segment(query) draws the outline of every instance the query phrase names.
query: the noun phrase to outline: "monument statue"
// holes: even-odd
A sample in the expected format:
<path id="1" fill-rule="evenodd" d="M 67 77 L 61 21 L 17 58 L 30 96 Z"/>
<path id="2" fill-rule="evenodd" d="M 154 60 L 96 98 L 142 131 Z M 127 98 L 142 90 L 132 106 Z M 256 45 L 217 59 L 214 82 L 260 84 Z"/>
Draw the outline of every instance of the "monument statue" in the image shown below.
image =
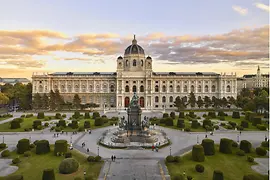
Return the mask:
<path id="1" fill-rule="evenodd" d="M 127 111 L 128 117 L 128 123 L 127 130 L 142 130 L 141 113 L 142 112 L 140 107 L 138 103 L 138 96 L 134 93 Z"/>

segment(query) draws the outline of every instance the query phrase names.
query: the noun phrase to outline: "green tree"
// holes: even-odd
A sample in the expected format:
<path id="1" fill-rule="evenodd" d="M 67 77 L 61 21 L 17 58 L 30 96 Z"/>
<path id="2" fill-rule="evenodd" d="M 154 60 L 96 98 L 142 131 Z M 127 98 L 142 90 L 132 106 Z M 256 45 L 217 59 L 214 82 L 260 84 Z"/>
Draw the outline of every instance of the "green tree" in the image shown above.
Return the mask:
<path id="1" fill-rule="evenodd" d="M 64 104 L 64 102 L 63 98 L 60 94 L 59 90 L 57 89 L 55 92 L 55 105 L 56 109 L 61 110 Z"/>
<path id="2" fill-rule="evenodd" d="M 80 108 L 81 100 L 79 96 L 77 95 L 79 94 L 75 94 L 73 100 L 73 105 L 76 109 Z"/>
<path id="3" fill-rule="evenodd" d="M 49 104 L 50 110 L 55 110 L 56 108 L 56 103 L 55 94 L 51 89 L 49 96 Z"/>
<path id="4" fill-rule="evenodd" d="M 48 109 L 49 105 L 49 99 L 46 93 L 45 93 L 42 98 L 43 103 L 43 107 L 44 109 Z"/>
<path id="5" fill-rule="evenodd" d="M 177 107 L 178 111 L 179 112 L 184 109 L 186 108 L 186 106 L 183 97 L 182 99 L 178 96 L 175 101 L 174 104 L 175 107 Z"/>
<path id="6" fill-rule="evenodd" d="M 3 93 L 0 92 L 0 105 L 3 104 L 7 104 L 9 102 L 9 98 Z"/>
<path id="7" fill-rule="evenodd" d="M 200 108 L 203 107 L 204 102 L 203 101 L 201 98 L 199 98 L 196 103 L 198 104 L 196 105 Z"/>
<path id="8" fill-rule="evenodd" d="M 193 92 L 191 92 L 189 96 L 189 98 L 188 102 L 192 108 L 195 107 L 196 102 L 196 98 Z"/>
<path id="9" fill-rule="evenodd" d="M 256 105 L 254 101 L 255 100 L 249 100 L 248 103 L 245 104 L 243 108 L 244 111 L 255 111 L 256 109 Z"/>
<path id="10" fill-rule="evenodd" d="M 209 97 L 207 96 L 205 96 L 204 99 L 205 108 L 207 108 L 211 105 L 211 101 Z"/>
<path id="11" fill-rule="evenodd" d="M 228 102 L 226 98 L 224 96 L 221 100 L 221 104 L 223 108 L 227 106 L 228 104 Z"/>
<path id="12" fill-rule="evenodd" d="M 263 110 L 269 110 L 267 109 L 269 105 L 268 106 L 269 102 L 269 97 L 268 93 L 264 90 L 263 89 L 260 93 L 259 91 L 259 95 L 254 98 L 256 99 L 254 99 L 256 107 L 256 111 L 262 113 Z"/>
<path id="13" fill-rule="evenodd" d="M 34 95 L 33 102 L 33 107 L 34 109 L 38 109 L 42 108 L 43 105 L 41 97 L 39 93 L 37 93 Z"/>
<path id="14" fill-rule="evenodd" d="M 235 105 L 236 103 L 236 101 L 232 95 L 229 99 L 229 103 L 232 105 Z"/>

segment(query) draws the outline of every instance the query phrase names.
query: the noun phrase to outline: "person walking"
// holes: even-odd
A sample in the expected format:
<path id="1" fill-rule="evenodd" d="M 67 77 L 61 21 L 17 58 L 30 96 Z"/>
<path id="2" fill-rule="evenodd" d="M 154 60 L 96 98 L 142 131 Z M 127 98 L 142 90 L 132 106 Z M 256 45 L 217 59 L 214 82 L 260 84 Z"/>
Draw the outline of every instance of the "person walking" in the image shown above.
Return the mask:
<path id="1" fill-rule="evenodd" d="M 113 162 L 114 160 L 114 156 L 112 154 L 111 159 Z"/>
<path id="2" fill-rule="evenodd" d="M 240 131 L 240 136 L 241 134 L 241 129 Z"/>
<path id="3" fill-rule="evenodd" d="M 154 151 L 154 145 L 152 145 L 152 151 Z"/>
<path id="4" fill-rule="evenodd" d="M 90 150 L 88 149 L 90 148 L 87 148 L 87 152 L 88 154 Z"/>
<path id="5" fill-rule="evenodd" d="M 114 160 L 114 162 L 116 158 L 115 154 L 113 158 Z"/>

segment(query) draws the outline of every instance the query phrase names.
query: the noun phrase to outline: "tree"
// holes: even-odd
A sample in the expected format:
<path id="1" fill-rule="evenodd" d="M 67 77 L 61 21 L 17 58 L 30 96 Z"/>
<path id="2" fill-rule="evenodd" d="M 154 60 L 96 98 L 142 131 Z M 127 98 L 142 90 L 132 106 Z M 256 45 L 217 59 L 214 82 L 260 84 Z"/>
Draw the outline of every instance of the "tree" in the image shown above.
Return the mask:
<path id="1" fill-rule="evenodd" d="M 240 96 L 245 97 L 252 97 L 251 91 L 247 88 L 243 88 L 240 93 Z"/>
<path id="2" fill-rule="evenodd" d="M 224 96 L 221 101 L 221 106 L 222 104 L 223 108 L 227 106 L 228 102 L 226 98 Z"/>
<path id="3" fill-rule="evenodd" d="M 245 104 L 243 108 L 244 111 L 255 111 L 256 109 L 256 105 L 254 101 L 255 100 L 249 100 L 248 103 Z"/>
<path id="4" fill-rule="evenodd" d="M 3 93 L 0 92 L 0 105 L 3 104 L 7 104 L 9 102 L 9 98 Z"/>
<path id="5" fill-rule="evenodd" d="M 207 96 L 205 96 L 204 99 L 205 108 L 207 108 L 211 105 L 211 101 L 209 97 Z"/>
<path id="6" fill-rule="evenodd" d="M 174 104 L 174 106 L 178 108 L 178 112 L 179 112 L 184 109 L 186 108 L 186 106 L 183 97 L 182 99 L 178 96 L 175 101 Z"/>
<path id="7" fill-rule="evenodd" d="M 49 100 L 49 104 L 50 110 L 55 110 L 56 106 L 56 103 L 55 94 L 51 89 L 49 96 L 50 97 Z"/>
<path id="8" fill-rule="evenodd" d="M 215 108 L 219 108 L 221 105 L 221 100 L 219 98 L 213 97 L 212 100 L 212 102 Z"/>
<path id="9" fill-rule="evenodd" d="M 58 88 L 55 92 L 55 105 L 56 109 L 61 110 L 63 105 L 64 105 L 64 101 L 62 96 L 61 96 L 59 91 Z"/>
<path id="10" fill-rule="evenodd" d="M 189 98 L 188 102 L 192 108 L 195 107 L 196 102 L 196 98 L 193 92 L 191 92 L 189 96 Z"/>
<path id="11" fill-rule="evenodd" d="M 33 102 L 33 107 L 34 109 L 38 109 L 42 108 L 43 105 L 41 97 L 39 93 L 37 93 L 34 95 Z"/>
<path id="12" fill-rule="evenodd" d="M 229 99 L 229 103 L 232 105 L 235 105 L 236 103 L 236 101 L 232 95 Z"/>
<path id="13" fill-rule="evenodd" d="M 81 100 L 79 96 L 77 95 L 79 94 L 75 94 L 73 100 L 73 105 L 76 109 L 80 108 Z"/>
<path id="14" fill-rule="evenodd" d="M 269 103 L 268 105 L 269 101 L 269 97 L 268 93 L 264 90 L 262 90 L 259 94 L 259 95 L 254 98 L 255 103 L 256 107 L 256 112 L 259 112 L 257 111 L 262 112 L 264 110 L 268 109 Z"/>
<path id="15" fill-rule="evenodd" d="M 49 105 L 49 99 L 46 93 L 45 93 L 42 98 L 43 103 L 43 107 L 44 109 L 48 109 Z"/>
<path id="16" fill-rule="evenodd" d="M 202 107 L 204 102 L 203 101 L 201 98 L 199 98 L 196 103 L 197 103 L 197 105 L 200 109 Z"/>

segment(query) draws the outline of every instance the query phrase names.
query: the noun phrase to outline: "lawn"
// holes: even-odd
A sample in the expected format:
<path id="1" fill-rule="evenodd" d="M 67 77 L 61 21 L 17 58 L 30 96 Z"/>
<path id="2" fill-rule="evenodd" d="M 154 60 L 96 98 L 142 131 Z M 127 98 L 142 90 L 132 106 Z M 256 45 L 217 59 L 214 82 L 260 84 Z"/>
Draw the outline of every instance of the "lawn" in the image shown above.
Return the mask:
<path id="1" fill-rule="evenodd" d="M 244 175 L 249 174 L 255 174 L 262 178 L 262 180 L 267 179 L 268 179 L 267 176 L 264 176 L 257 173 L 251 169 L 251 166 L 257 164 L 255 163 L 251 163 L 247 161 L 247 156 L 238 156 L 234 153 L 237 151 L 237 148 L 233 148 L 233 154 L 225 154 L 218 152 L 218 146 L 216 146 L 216 154 L 213 156 L 205 156 L 205 161 L 203 162 L 196 162 L 192 160 L 192 157 L 191 152 L 183 156 L 180 163 L 166 163 L 168 169 L 172 179 L 176 175 L 180 173 L 181 175 L 185 170 L 186 174 L 191 176 L 195 179 L 203 180 L 207 180 L 212 179 L 213 173 L 213 171 L 217 169 L 222 171 L 224 176 L 224 179 L 233 180 L 238 180 L 242 179 Z M 203 173 L 196 172 L 195 167 L 196 164 L 201 164 L 203 165 L 205 169 Z M 247 154 L 255 157 L 257 157 L 256 156 L 253 151 L 253 153 Z"/>
<path id="2" fill-rule="evenodd" d="M 0 117 L 0 121 L 5 120 L 13 117 Z"/>
<path id="3" fill-rule="evenodd" d="M 103 162 L 89 163 L 86 159 L 87 157 L 79 152 L 75 150 L 72 150 L 72 154 L 73 158 L 77 160 L 79 162 L 80 166 L 77 172 L 76 172 L 72 174 L 65 175 L 63 174 L 59 174 L 58 167 L 60 163 L 64 158 L 65 157 L 59 156 L 61 157 L 55 156 L 53 154 L 53 147 L 51 147 L 51 152 L 47 154 L 43 155 L 37 155 L 33 152 L 31 157 L 25 157 L 22 155 L 20 155 L 20 159 L 21 161 L 18 166 L 19 168 L 16 172 L 11 175 L 19 174 L 23 174 L 25 180 L 35 179 L 37 180 L 42 179 L 42 174 L 44 169 L 49 168 L 53 168 L 55 173 L 55 178 L 58 180 L 74 180 L 75 177 L 81 177 L 83 180 L 83 176 L 84 170 L 86 171 L 87 175 L 90 175 L 97 179 L 99 175 L 99 173 L 103 165 Z M 19 156 L 15 153 L 17 152 L 12 152 L 12 156 L 13 158 Z M 5 178 L 1 177 L 0 180 L 1 180 Z"/>
<path id="4" fill-rule="evenodd" d="M 26 131 L 23 129 L 28 128 L 32 128 L 33 122 L 35 120 L 37 120 L 37 117 L 32 117 L 28 118 L 23 118 L 23 122 L 19 125 L 21 125 L 21 127 L 17 129 L 10 129 L 10 122 L 5 122 L 7 123 L 0 124 L 0 132 L 22 132 Z"/>

